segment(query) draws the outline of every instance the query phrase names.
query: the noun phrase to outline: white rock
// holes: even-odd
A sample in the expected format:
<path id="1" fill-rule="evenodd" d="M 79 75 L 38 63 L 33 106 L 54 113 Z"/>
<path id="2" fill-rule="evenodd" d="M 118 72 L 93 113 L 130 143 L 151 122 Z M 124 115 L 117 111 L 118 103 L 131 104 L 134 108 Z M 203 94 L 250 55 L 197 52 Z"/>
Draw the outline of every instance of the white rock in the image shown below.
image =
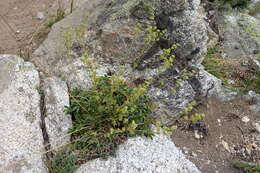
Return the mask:
<path id="1" fill-rule="evenodd" d="M 204 137 L 200 134 L 199 134 L 198 130 L 195 130 L 194 133 L 194 137 L 197 139 L 202 139 Z"/>
<path id="2" fill-rule="evenodd" d="M 43 20 L 45 17 L 44 13 L 42 12 L 38 12 L 36 18 L 39 20 Z"/>
<path id="3" fill-rule="evenodd" d="M 259 123 L 255 123 L 255 128 L 258 133 L 260 133 L 260 124 Z"/>
<path id="4" fill-rule="evenodd" d="M 70 135 L 68 135 L 68 130 L 73 127 L 72 126 L 72 122 L 71 117 L 70 115 L 66 115 L 64 111 L 65 110 L 65 106 L 69 106 L 69 98 L 67 84 L 60 79 L 55 77 L 51 77 L 53 78 L 48 78 L 44 80 L 43 88 L 44 92 L 45 114 L 45 119 L 46 131 L 49 137 L 49 141 L 51 145 L 51 148 L 54 149 L 59 147 L 70 141 Z"/>
<path id="5" fill-rule="evenodd" d="M 115 157 L 110 157 L 106 160 L 98 159 L 88 162 L 80 167 L 75 173 L 153 173 L 179 173 L 177 172 L 186 173 L 198 173 L 200 172 L 193 163 L 186 159 L 182 153 L 175 145 L 168 136 L 161 135 L 157 135 L 152 139 L 154 140 L 143 137 L 139 137 L 128 139 L 124 144 L 120 145 Z"/>
<path id="6" fill-rule="evenodd" d="M 0 55 L 0 173 L 47 173 L 47 169 L 44 164 L 42 157 L 44 151 L 42 131 L 40 127 L 41 120 L 40 101 L 40 96 L 37 89 L 39 87 L 40 81 L 39 75 L 35 68 L 31 63 L 25 62 L 19 57 L 12 55 Z"/>
<path id="7" fill-rule="evenodd" d="M 230 149 L 228 143 L 226 141 L 222 140 L 221 142 L 224 148 L 229 152 L 230 152 Z"/>
<path id="8" fill-rule="evenodd" d="M 241 120 L 242 122 L 247 123 L 251 120 L 247 117 L 249 116 L 244 116 Z"/>

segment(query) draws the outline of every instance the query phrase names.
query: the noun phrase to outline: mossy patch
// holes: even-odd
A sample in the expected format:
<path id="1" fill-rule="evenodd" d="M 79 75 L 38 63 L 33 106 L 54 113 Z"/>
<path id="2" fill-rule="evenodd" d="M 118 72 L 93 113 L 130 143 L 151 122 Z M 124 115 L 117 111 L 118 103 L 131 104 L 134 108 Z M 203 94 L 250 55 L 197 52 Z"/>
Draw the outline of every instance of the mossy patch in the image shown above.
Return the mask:
<path id="1" fill-rule="evenodd" d="M 224 4 L 228 4 L 233 8 L 238 8 L 242 9 L 246 8 L 251 0 L 220 0 L 218 1 Z"/>

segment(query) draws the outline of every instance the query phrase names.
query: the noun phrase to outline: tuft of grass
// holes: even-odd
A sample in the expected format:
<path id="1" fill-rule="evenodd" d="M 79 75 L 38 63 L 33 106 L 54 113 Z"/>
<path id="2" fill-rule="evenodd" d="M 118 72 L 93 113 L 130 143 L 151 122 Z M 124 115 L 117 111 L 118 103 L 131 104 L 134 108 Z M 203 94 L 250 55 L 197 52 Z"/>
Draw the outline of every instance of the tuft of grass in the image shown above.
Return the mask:
<path id="1" fill-rule="evenodd" d="M 50 15 L 46 21 L 45 26 L 46 28 L 50 28 L 56 23 L 65 18 L 66 14 L 64 9 L 61 8 L 57 9 L 57 10 L 55 15 Z"/>
<path id="2" fill-rule="evenodd" d="M 63 150 L 59 152 L 51 159 L 50 164 L 51 165 L 50 169 L 50 173 L 72 173 L 80 166 L 77 163 L 78 159 L 76 155 L 72 153 L 68 150 Z"/>
<path id="3" fill-rule="evenodd" d="M 231 71 L 229 64 L 222 58 L 218 58 L 222 55 L 219 54 L 219 50 L 220 51 L 218 46 L 215 46 L 208 48 L 208 51 L 206 56 L 203 62 L 206 72 L 207 71 L 213 75 L 220 79 L 226 84 L 227 79 L 229 78 L 228 75 Z"/>
<path id="4" fill-rule="evenodd" d="M 245 173 L 259 173 L 260 171 L 260 165 L 253 165 L 246 162 L 240 161 L 234 161 L 233 166 L 234 164 L 234 167 L 238 169 L 243 171 Z"/>
<path id="5" fill-rule="evenodd" d="M 154 107 L 151 103 L 150 99 L 146 94 L 146 89 L 142 87 L 137 88 L 133 88 L 120 78 L 113 76 L 107 77 L 95 77 L 94 87 L 88 91 L 86 91 L 75 89 L 71 92 L 71 98 L 70 107 L 66 107 L 66 112 L 72 115 L 73 119 L 73 128 L 71 129 L 73 141 L 72 148 L 80 152 L 80 156 L 86 160 L 97 158 L 99 157 L 104 158 L 114 154 L 116 149 L 119 144 L 126 140 L 126 138 L 140 135 L 149 137 L 153 137 L 153 132 L 150 127 L 151 119 L 149 116 Z"/>
<path id="6" fill-rule="evenodd" d="M 260 76 L 259 72 L 250 62 L 250 58 L 227 59 L 221 58 L 221 56 L 219 48 L 215 46 L 216 47 L 209 48 L 206 56 L 203 63 L 205 70 L 222 80 L 223 84 L 226 85 L 240 89 L 242 91 L 246 91 L 253 90 L 258 93 L 260 93 Z M 233 81 L 233 83 L 229 85 L 228 81 Z"/>

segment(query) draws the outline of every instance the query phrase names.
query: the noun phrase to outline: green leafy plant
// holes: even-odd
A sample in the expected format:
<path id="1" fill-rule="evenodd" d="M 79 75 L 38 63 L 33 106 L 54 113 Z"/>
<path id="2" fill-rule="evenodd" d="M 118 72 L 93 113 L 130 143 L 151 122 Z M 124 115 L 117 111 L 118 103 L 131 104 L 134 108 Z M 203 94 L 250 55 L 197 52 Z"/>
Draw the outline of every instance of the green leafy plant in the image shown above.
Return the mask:
<path id="1" fill-rule="evenodd" d="M 152 137 L 153 133 L 150 127 L 151 119 L 149 116 L 154 107 L 150 99 L 146 94 L 146 90 L 144 86 L 136 88 L 132 87 L 117 76 L 106 76 L 100 77 L 94 76 L 93 88 L 88 91 L 86 91 L 75 89 L 71 92 L 71 98 L 70 107 L 67 107 L 66 112 L 73 116 L 73 129 L 70 130 L 73 134 L 73 148 L 80 151 L 80 155 L 84 157 L 86 160 L 99 157 L 106 157 L 114 153 L 117 145 L 123 142 L 128 137 L 143 135 L 148 137 Z"/>

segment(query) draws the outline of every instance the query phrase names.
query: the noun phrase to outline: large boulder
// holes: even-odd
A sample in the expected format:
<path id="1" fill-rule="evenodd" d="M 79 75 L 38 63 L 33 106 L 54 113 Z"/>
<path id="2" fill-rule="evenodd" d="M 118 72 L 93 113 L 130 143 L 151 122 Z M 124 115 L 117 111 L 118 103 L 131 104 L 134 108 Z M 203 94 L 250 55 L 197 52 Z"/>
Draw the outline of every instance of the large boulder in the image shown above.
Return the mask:
<path id="1" fill-rule="evenodd" d="M 116 172 L 125 173 L 152 173 L 150 172 L 159 173 L 198 173 L 200 172 L 194 164 L 185 158 L 180 149 L 178 149 L 168 136 L 161 135 L 155 135 L 153 139 L 142 137 L 138 137 L 127 140 L 124 144 L 120 145 L 115 157 L 109 157 L 107 160 L 97 159 L 90 161 L 82 165 L 75 173 L 87 173 L 85 172 L 94 173 L 118 173 Z"/>
<path id="2" fill-rule="evenodd" d="M 194 100 L 195 96 L 193 85 L 186 79 L 180 87 L 176 87 L 176 92 L 171 92 L 176 85 L 176 80 L 182 77 L 183 68 L 187 68 L 192 65 L 195 66 L 201 64 L 207 45 L 207 27 L 203 18 L 204 14 L 200 6 L 200 0 L 182 1 L 178 0 L 168 1 L 146 0 L 131 0 L 127 1 L 121 0 L 112 2 L 104 0 L 89 0 L 65 19 L 54 25 L 48 37 L 38 49 L 33 54 L 32 61 L 46 74 L 58 76 L 65 80 L 68 84 L 69 88 L 79 87 L 88 90 L 91 86 L 89 71 L 86 70 L 86 63 L 81 60 L 85 49 L 87 51 L 88 57 L 93 60 L 102 74 L 117 72 L 124 64 L 125 70 L 124 77 L 132 82 L 133 80 L 140 81 L 148 77 L 153 78 L 152 85 L 149 91 L 158 102 L 167 101 L 165 105 L 174 114 L 188 105 L 190 101 Z M 162 62 L 159 58 L 163 53 L 163 48 L 168 48 L 174 44 L 180 44 L 174 51 L 176 58 L 176 65 L 161 74 L 157 71 Z M 147 33 L 145 28 L 141 28 L 138 38 L 135 32 L 140 24 L 144 25 L 154 22 L 158 30 L 168 30 L 159 41 L 151 42 L 146 42 Z M 80 44 L 79 38 L 75 38 L 75 34 L 69 33 L 65 31 L 72 31 L 71 27 L 83 26 L 88 25 L 87 29 L 81 27 L 77 30 L 83 33 L 80 37 Z M 155 19 L 150 19 L 153 14 Z M 68 40 L 72 34 L 73 38 Z M 153 90 L 158 91 L 157 94 Z"/>
<path id="3" fill-rule="evenodd" d="M 0 55 L 0 129 L 0 173 L 47 173 L 47 169 L 44 164 L 42 154 L 45 150 L 44 149 L 42 131 L 40 126 L 41 122 L 40 97 L 39 92 L 40 79 L 37 71 L 32 63 L 25 62 L 19 57 L 12 55 Z"/>

